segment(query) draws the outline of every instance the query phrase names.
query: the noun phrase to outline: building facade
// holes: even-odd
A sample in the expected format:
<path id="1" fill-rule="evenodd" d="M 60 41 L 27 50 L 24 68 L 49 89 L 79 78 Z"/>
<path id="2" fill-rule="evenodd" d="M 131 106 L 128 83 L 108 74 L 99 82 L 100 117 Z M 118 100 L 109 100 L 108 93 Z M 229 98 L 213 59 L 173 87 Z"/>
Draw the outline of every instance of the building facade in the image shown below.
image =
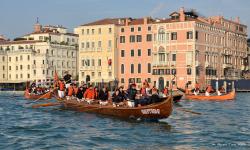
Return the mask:
<path id="1" fill-rule="evenodd" d="M 200 17 L 193 11 L 186 11 L 182 7 L 179 12 L 174 12 L 171 14 L 169 19 L 157 19 L 153 28 L 154 32 L 153 55 L 153 68 L 154 84 L 161 89 L 165 86 L 169 86 L 172 81 L 178 87 L 184 88 L 187 82 L 188 83 L 194 86 L 195 82 L 201 83 L 199 85 L 205 86 L 210 83 L 210 79 L 237 79 L 241 78 L 241 73 L 244 68 L 243 66 L 244 59 L 247 55 L 246 39 L 247 35 L 247 26 L 240 24 L 238 17 L 235 21 L 225 19 L 221 16 L 210 17 L 208 18 Z"/>
<path id="2" fill-rule="evenodd" d="M 72 75 L 74 79 L 77 79 L 77 68 L 78 38 L 77 34 L 67 33 L 67 29 L 60 26 L 47 26 L 43 27 L 37 23 L 34 27 L 34 32 L 21 37 L 17 38 L 12 41 L 5 40 L 0 42 L 0 50 L 1 62 L 0 69 L 1 67 L 0 80 L 0 84 L 18 83 L 22 83 L 34 80 L 43 82 L 44 81 L 49 81 L 53 78 L 55 69 L 58 73 L 59 77 L 63 76 L 65 71 L 69 71 Z"/>
<path id="3" fill-rule="evenodd" d="M 98 21 L 87 24 L 82 25 L 76 28 L 75 29 L 75 33 L 79 35 L 79 81 L 87 83 L 107 83 L 114 82 L 118 80 L 118 72 L 117 67 L 118 69 L 117 46 L 117 40 L 118 34 L 117 36 L 118 24 L 119 24 L 118 19 L 103 19 Z"/>
<path id="4" fill-rule="evenodd" d="M 135 82 L 140 89 L 142 83 L 147 80 L 150 84 L 152 80 L 151 67 L 152 59 L 153 37 L 152 24 L 154 20 L 151 18 L 146 17 L 144 18 L 135 19 L 131 18 L 126 18 L 122 19 L 124 23 L 119 27 L 118 36 L 119 34 L 118 49 L 119 53 L 118 58 L 118 77 L 120 85 L 124 85 L 125 88 L 127 88 L 129 84 Z"/>

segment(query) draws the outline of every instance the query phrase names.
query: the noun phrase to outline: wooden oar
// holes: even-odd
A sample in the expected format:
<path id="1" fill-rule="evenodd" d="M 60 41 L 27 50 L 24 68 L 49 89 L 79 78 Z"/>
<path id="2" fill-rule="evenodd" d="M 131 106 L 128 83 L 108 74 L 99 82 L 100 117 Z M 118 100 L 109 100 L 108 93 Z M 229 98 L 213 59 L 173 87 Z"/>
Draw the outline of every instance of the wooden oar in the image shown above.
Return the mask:
<path id="1" fill-rule="evenodd" d="M 41 104 L 38 104 L 32 105 L 32 109 L 33 108 L 45 107 L 54 106 L 61 105 L 61 103 L 45 103 Z"/>
<path id="2" fill-rule="evenodd" d="M 178 110 L 190 113 L 198 115 L 202 115 L 202 113 L 196 112 L 182 108 L 175 108 Z"/>
<path id="3" fill-rule="evenodd" d="M 46 96 L 48 96 L 46 95 L 51 93 L 51 91 L 49 91 L 49 92 L 43 95 L 34 101 L 35 102 L 45 97 Z"/>

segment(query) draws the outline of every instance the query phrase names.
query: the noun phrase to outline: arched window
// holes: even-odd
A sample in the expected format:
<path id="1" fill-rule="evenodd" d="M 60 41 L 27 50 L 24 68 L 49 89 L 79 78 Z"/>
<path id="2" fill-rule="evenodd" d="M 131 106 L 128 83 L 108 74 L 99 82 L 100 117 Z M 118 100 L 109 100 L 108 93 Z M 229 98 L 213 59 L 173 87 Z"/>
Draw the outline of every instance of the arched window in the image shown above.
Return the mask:
<path id="1" fill-rule="evenodd" d="M 158 31 L 158 41 L 162 41 L 161 42 L 165 41 L 165 29 L 161 27 Z"/>

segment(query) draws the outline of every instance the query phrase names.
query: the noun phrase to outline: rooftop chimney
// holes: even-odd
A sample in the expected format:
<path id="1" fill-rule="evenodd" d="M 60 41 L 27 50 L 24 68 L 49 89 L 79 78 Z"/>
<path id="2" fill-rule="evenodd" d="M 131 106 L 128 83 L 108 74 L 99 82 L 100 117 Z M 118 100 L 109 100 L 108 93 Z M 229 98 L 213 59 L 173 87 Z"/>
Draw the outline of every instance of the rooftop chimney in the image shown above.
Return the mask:
<path id="1" fill-rule="evenodd" d="M 34 26 L 34 32 L 41 32 L 42 30 L 42 25 L 40 25 L 38 17 L 37 16 L 37 20 L 35 25 Z"/>
<path id="2" fill-rule="evenodd" d="M 146 24 L 148 23 L 148 17 L 144 17 L 144 19 L 143 23 Z"/>
<path id="3" fill-rule="evenodd" d="M 179 11 L 180 17 L 180 21 L 185 21 L 184 7 L 181 7 Z"/>

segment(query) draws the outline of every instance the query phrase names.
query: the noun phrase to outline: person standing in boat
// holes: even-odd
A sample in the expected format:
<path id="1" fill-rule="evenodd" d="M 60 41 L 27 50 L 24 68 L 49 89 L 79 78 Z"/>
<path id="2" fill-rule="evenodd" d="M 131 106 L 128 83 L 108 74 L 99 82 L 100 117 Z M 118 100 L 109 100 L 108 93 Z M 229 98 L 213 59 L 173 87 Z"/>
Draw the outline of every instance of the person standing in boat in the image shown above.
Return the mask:
<path id="1" fill-rule="evenodd" d="M 63 78 L 65 82 L 66 86 L 66 88 L 67 90 L 70 85 L 71 83 L 71 78 L 72 76 L 67 72 L 69 71 L 65 71 L 65 74 Z"/>
<path id="2" fill-rule="evenodd" d="M 208 85 L 206 89 L 205 96 L 210 96 L 210 93 L 214 91 L 211 85 Z"/>
<path id="3" fill-rule="evenodd" d="M 71 85 L 68 87 L 67 99 L 69 99 L 73 96 L 74 92 L 73 84 L 69 84 Z"/>
<path id="4" fill-rule="evenodd" d="M 217 93 L 219 96 L 223 94 L 221 93 L 225 93 L 225 90 L 223 86 L 222 86 L 218 89 Z"/>
<path id="5" fill-rule="evenodd" d="M 59 80 L 58 83 L 59 86 L 58 93 L 59 98 L 64 98 L 65 95 L 64 91 L 65 93 L 65 85 L 63 81 L 64 80 Z"/>
<path id="6" fill-rule="evenodd" d="M 166 96 L 169 95 L 169 91 L 167 86 L 164 87 L 166 88 L 164 88 L 162 93 Z"/>

